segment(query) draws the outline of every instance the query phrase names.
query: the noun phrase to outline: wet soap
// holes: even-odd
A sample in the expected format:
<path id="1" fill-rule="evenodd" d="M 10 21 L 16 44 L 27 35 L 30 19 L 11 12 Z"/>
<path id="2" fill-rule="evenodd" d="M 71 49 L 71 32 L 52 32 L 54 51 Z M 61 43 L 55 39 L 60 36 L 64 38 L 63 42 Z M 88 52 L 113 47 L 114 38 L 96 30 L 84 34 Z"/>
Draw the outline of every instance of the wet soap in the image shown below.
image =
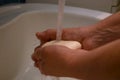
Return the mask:
<path id="1" fill-rule="evenodd" d="M 81 48 L 81 44 L 77 41 L 66 41 L 62 40 L 58 41 L 56 40 L 52 40 L 54 41 L 46 42 L 42 47 L 53 45 L 59 45 L 67 47 L 71 49 L 77 49 Z"/>

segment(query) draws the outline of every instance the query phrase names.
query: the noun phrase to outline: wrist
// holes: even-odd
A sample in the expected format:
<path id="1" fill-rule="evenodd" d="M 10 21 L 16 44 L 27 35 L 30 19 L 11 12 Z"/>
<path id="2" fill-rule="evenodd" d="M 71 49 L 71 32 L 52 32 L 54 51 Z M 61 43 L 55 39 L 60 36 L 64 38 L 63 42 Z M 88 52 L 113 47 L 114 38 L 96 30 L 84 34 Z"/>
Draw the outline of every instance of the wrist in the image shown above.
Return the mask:
<path id="1" fill-rule="evenodd" d="M 120 25 L 120 12 L 118 12 L 100 21 L 96 24 L 97 28 L 108 28 L 112 26 Z"/>

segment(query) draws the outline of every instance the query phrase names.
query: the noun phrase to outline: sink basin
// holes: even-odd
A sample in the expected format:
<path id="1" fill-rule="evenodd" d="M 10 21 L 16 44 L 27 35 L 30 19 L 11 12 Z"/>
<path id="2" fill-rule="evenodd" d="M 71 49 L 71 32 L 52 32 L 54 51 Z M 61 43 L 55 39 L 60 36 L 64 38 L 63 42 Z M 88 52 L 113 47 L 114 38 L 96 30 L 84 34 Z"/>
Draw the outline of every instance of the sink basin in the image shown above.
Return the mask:
<path id="1" fill-rule="evenodd" d="M 41 75 L 39 71 L 35 68 L 33 67 L 33 63 L 31 59 L 31 55 L 33 52 L 35 47 L 39 45 L 41 43 L 36 39 L 35 34 L 36 32 L 43 31 L 50 28 L 56 28 L 57 14 L 57 5 L 47 4 L 21 4 L 17 5 L 13 5 L 2 7 L 0 9 L 0 52 L 0 80 L 43 80 L 41 76 L 43 76 L 45 75 Z M 65 8 L 64 23 L 63 22 L 64 27 L 77 27 L 89 25 L 96 23 L 101 20 L 110 15 L 112 15 L 111 14 L 103 12 L 90 10 L 81 8 L 71 7 L 66 6 Z M 47 77 L 48 78 L 43 77 L 46 79 L 44 80 L 55 80 L 55 78 Z M 62 80 L 68 80 L 65 78 L 59 78 Z"/>

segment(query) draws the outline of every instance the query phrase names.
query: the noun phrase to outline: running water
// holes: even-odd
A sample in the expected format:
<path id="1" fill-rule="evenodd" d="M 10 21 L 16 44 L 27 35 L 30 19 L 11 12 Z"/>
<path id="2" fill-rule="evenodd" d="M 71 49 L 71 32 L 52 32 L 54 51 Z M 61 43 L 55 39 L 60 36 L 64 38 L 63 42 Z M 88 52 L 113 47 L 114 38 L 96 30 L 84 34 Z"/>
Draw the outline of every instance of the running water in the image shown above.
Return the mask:
<path id="1" fill-rule="evenodd" d="M 63 16 L 64 12 L 65 0 L 58 0 L 58 5 L 59 3 L 58 7 L 59 5 L 58 10 L 58 14 L 57 27 L 56 40 L 59 41 L 62 39 L 62 26 Z M 54 77 L 50 76 L 51 80 L 59 80 L 59 77 Z M 44 75 L 40 76 L 43 78 L 40 80 L 47 80 L 46 77 L 48 77 Z"/>
<path id="2" fill-rule="evenodd" d="M 57 29 L 56 40 L 58 41 L 62 39 L 62 26 L 63 16 L 64 12 L 65 0 L 59 0 L 59 4 L 58 15 L 57 25 Z"/>
<path id="3" fill-rule="evenodd" d="M 65 3 L 65 0 L 58 0 L 58 5 L 59 3 L 58 7 L 59 6 L 58 10 L 58 14 L 57 27 L 56 40 L 59 41 L 62 39 L 62 26 L 63 16 Z M 51 77 L 52 80 L 60 80 L 59 77 Z M 43 76 L 42 80 L 47 80 L 46 77 L 48 76 L 43 75 L 42 78 Z"/>

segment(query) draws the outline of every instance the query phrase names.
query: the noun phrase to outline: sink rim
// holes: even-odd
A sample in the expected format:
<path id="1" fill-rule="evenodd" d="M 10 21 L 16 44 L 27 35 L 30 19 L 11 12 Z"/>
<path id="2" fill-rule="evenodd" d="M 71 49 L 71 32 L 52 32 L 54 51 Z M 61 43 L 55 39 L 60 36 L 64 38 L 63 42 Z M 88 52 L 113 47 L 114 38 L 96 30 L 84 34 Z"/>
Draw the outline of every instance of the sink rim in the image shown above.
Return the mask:
<path id="1" fill-rule="evenodd" d="M 5 27 L 13 22 L 17 19 L 18 19 L 22 16 L 28 14 L 30 14 L 38 12 L 56 12 L 57 14 L 58 10 L 58 6 L 54 4 L 48 4 L 34 3 L 28 3 L 26 4 L 22 4 L 12 5 L 4 6 L 0 8 L 0 13 L 2 17 L 3 15 L 4 17 L 5 13 L 9 13 L 7 14 L 10 15 L 9 12 L 14 12 L 15 14 L 15 11 L 21 11 L 19 10 L 23 11 L 22 10 L 24 11 L 19 13 L 18 14 L 2 25 L 1 24 L 0 29 L 4 28 Z M 65 6 L 65 8 L 64 12 L 67 13 L 78 15 L 81 15 L 95 18 L 99 20 L 101 20 L 111 15 L 111 13 L 109 13 L 101 11 L 94 10 L 88 9 L 77 7 Z M 11 14 L 12 16 L 12 13 Z M 7 18 L 6 19 L 7 21 Z"/>

